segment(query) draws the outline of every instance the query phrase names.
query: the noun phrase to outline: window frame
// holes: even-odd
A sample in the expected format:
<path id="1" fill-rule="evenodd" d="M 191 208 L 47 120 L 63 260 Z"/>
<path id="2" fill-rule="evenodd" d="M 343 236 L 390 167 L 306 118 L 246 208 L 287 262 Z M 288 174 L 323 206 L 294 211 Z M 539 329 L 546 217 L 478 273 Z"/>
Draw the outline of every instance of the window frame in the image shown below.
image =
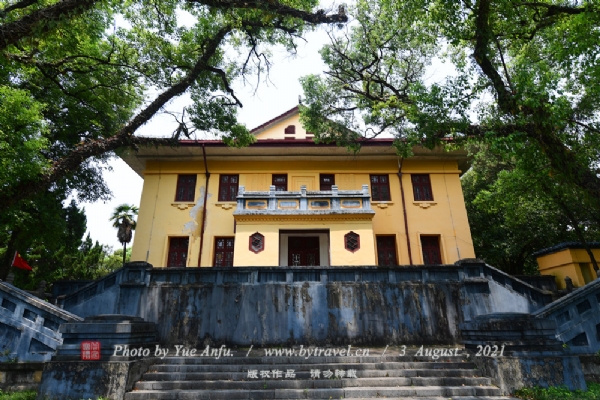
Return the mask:
<path id="1" fill-rule="evenodd" d="M 216 268 L 225 268 L 233 266 L 233 261 L 235 245 L 235 236 L 219 236 L 214 238 L 213 255 L 213 261 L 212 266 Z M 231 265 L 217 265 L 217 255 L 220 253 L 227 254 L 231 253 Z M 217 246 L 219 240 L 225 240 L 224 250 L 218 251 Z M 227 240 L 232 240 L 232 244 L 230 249 L 227 248 Z"/>
<path id="2" fill-rule="evenodd" d="M 275 191 L 288 191 L 288 175 L 286 174 L 272 174 L 272 186 L 275 186 Z M 285 177 L 285 187 L 283 190 L 279 190 L 278 187 L 279 186 L 284 186 L 281 184 L 276 184 L 275 179 L 279 177 L 279 178 L 284 177 Z"/>
<path id="3" fill-rule="evenodd" d="M 413 191 L 414 201 L 434 201 L 433 191 L 432 190 L 430 174 L 411 174 L 411 180 Z M 424 178 L 424 177 L 428 178 L 426 182 L 419 182 L 417 178 Z"/>
<path id="4" fill-rule="evenodd" d="M 261 252 L 265 249 L 265 239 L 264 235 L 258 232 L 255 232 L 255 233 L 249 236 L 249 247 L 248 245 L 249 250 L 255 254 L 257 254 Z"/>
<path id="5" fill-rule="evenodd" d="M 168 244 L 167 259 L 166 268 L 183 268 L 187 267 L 189 250 L 189 236 L 168 236 Z M 184 259 L 183 265 L 171 265 L 171 261 L 172 259 L 171 254 L 180 252 Z M 173 245 L 176 240 L 186 240 L 185 253 L 181 252 L 182 247 L 174 247 Z"/>
<path id="6" fill-rule="evenodd" d="M 296 132 L 295 125 L 291 124 L 293 125 L 288 125 L 284 130 L 284 135 L 295 135 Z"/>
<path id="7" fill-rule="evenodd" d="M 370 174 L 369 178 L 371 187 L 371 201 L 391 201 L 390 179 L 389 174 Z M 384 183 L 379 182 L 375 184 L 373 181 L 373 177 L 377 177 L 380 181 L 382 178 L 386 178 L 386 182 Z M 387 198 L 382 198 L 385 197 L 381 195 L 381 188 L 387 189 Z M 378 197 L 377 199 L 375 195 L 376 192 L 375 187 L 377 187 Z"/>
<path id="8" fill-rule="evenodd" d="M 175 202 L 195 202 L 195 192 L 197 181 L 197 174 L 178 174 L 176 190 L 175 197 Z M 193 186 L 190 182 L 186 183 L 182 182 L 184 178 L 193 178 Z"/>
<path id="9" fill-rule="evenodd" d="M 219 179 L 219 183 L 218 202 L 224 202 L 231 201 L 233 202 L 237 201 L 237 196 L 239 188 L 239 174 L 220 174 Z M 233 198 L 228 198 L 232 196 L 226 196 L 228 197 L 223 196 L 223 190 L 226 186 L 228 188 L 227 192 L 231 195 L 230 188 L 235 187 Z M 223 184 L 223 178 L 226 177 L 230 178 L 235 177 L 236 179 L 236 183 L 232 184 L 229 182 Z"/>

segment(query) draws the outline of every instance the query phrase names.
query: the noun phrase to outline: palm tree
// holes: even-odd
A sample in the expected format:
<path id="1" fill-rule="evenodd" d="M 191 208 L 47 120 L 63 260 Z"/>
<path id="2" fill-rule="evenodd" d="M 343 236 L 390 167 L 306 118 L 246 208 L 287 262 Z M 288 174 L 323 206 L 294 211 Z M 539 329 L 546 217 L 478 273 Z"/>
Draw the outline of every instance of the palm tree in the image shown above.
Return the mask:
<path id="1" fill-rule="evenodd" d="M 117 236 L 119 241 L 123 244 L 123 264 L 125 264 L 126 258 L 126 247 L 127 243 L 131 242 L 132 236 L 132 232 L 136 226 L 135 216 L 137 216 L 139 210 L 137 206 L 126 204 L 122 204 L 116 207 L 110 219 L 113 223 L 113 227 L 118 228 Z"/>

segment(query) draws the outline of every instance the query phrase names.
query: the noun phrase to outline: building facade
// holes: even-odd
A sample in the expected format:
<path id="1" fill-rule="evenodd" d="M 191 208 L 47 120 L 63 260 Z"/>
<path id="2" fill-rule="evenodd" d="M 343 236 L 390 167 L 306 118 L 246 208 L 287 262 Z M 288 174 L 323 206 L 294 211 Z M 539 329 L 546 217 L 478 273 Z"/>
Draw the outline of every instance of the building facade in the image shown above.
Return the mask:
<path id="1" fill-rule="evenodd" d="M 565 278 L 569 278 L 576 288 L 581 287 L 596 280 L 598 276 L 590 257 L 584 246 L 580 243 L 576 242 L 565 242 L 539 251 L 533 254 L 536 258 L 540 274 L 554 276 L 559 289 L 565 289 L 566 285 Z M 592 242 L 588 244 L 593 255 L 596 260 L 600 260 L 600 242 Z"/>
<path id="2" fill-rule="evenodd" d="M 447 151 L 415 148 L 413 157 L 402 160 L 394 152 L 391 139 L 366 140 L 357 154 L 335 145 L 316 144 L 300 123 L 298 108 L 294 108 L 253 130 L 257 142 L 243 149 L 228 147 L 220 141 L 181 141 L 179 147 L 144 148 L 121 156 L 144 180 L 136 233 L 132 251 L 132 261 L 146 261 L 158 267 L 293 266 L 337 266 L 447 264 L 475 256 L 459 177 L 467 169 L 467 157 L 464 151 Z"/>

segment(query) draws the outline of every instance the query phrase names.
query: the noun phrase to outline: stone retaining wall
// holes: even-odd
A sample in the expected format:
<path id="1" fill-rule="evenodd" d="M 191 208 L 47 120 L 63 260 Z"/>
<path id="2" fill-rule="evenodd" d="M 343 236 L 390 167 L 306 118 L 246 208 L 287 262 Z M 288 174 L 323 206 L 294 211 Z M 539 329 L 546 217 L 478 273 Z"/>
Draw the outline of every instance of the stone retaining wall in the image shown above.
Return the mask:
<path id="1" fill-rule="evenodd" d="M 205 341 L 237 345 L 304 344 L 393 344 L 456 343 L 461 341 L 458 324 L 479 315 L 497 312 L 532 312 L 548 303 L 552 299 L 541 291 L 483 263 L 475 261 L 448 265 L 386 268 L 368 267 L 318 267 L 302 268 L 272 267 L 234 268 L 192 268 L 176 269 L 154 268 L 145 263 L 131 263 L 125 268 L 64 298 L 64 308 L 83 317 L 100 314 L 123 314 L 139 316 L 159 326 L 159 342 L 169 345 L 184 344 L 201 347 Z"/>

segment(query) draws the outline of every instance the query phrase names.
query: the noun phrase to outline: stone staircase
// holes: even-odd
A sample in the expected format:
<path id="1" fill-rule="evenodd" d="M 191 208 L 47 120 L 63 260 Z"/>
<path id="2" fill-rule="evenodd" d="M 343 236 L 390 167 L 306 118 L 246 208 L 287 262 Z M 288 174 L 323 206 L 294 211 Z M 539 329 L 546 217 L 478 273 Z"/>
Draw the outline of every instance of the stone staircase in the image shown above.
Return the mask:
<path id="1" fill-rule="evenodd" d="M 389 399 L 450 400 L 489 400 L 510 399 L 500 395 L 500 389 L 492 385 L 490 378 L 479 376 L 474 364 L 461 357 L 445 357 L 433 361 L 430 357 L 400 356 L 334 357 L 264 357 L 236 355 L 219 359 L 204 357 L 166 357 L 158 360 L 123 399 L 127 400 L 236 399 L 339 399 L 343 398 L 366 399 L 384 398 Z M 249 371 L 256 373 L 257 378 L 249 377 Z M 324 376 L 326 371 L 332 372 L 331 378 Z M 319 377 L 315 377 L 316 371 L 320 372 Z"/>

